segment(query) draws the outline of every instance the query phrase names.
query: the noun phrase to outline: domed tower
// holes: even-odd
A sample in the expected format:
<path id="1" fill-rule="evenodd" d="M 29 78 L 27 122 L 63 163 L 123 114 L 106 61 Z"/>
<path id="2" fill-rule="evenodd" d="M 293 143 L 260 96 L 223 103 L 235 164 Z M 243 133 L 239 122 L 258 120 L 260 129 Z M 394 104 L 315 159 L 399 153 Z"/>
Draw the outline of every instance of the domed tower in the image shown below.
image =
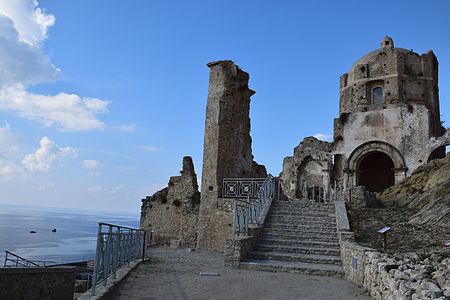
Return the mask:
<path id="1" fill-rule="evenodd" d="M 371 191 L 380 191 L 400 181 L 432 156 L 443 156 L 441 152 L 433 151 L 431 139 L 440 136 L 444 133 L 440 120 L 438 88 L 438 61 L 432 50 L 420 55 L 410 50 L 394 47 L 394 42 L 388 35 L 382 40 L 380 48 L 369 53 L 354 63 L 348 72 L 340 77 L 340 96 L 339 117 L 334 122 L 335 162 L 335 179 L 349 186 L 364 185 Z"/>

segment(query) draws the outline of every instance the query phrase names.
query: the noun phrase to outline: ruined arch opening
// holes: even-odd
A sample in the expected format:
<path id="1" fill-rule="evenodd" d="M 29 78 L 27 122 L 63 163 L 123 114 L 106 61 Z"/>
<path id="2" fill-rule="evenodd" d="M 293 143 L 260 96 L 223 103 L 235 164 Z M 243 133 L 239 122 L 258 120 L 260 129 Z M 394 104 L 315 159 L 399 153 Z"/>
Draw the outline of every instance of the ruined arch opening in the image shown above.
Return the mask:
<path id="1" fill-rule="evenodd" d="M 448 152 L 450 152 L 450 145 L 444 145 L 434 150 L 429 156 L 427 162 L 429 162 L 436 159 L 445 158 Z"/>
<path id="2" fill-rule="evenodd" d="M 386 154 L 382 152 L 377 151 L 373 151 L 364 156 L 361 160 L 359 164 L 358 170 L 358 185 L 364 185 L 368 191 L 375 192 L 379 192 L 395 184 L 394 163 L 390 157 Z"/>

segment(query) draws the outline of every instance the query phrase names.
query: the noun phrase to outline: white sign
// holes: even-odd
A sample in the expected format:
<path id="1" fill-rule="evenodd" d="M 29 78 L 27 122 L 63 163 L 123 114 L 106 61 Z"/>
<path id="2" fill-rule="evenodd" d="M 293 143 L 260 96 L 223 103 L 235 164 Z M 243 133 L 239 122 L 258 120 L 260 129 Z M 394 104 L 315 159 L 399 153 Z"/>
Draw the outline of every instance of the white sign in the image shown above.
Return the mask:
<path id="1" fill-rule="evenodd" d="M 383 234 L 384 233 L 388 232 L 391 228 L 386 226 L 378 230 L 378 232 Z"/>

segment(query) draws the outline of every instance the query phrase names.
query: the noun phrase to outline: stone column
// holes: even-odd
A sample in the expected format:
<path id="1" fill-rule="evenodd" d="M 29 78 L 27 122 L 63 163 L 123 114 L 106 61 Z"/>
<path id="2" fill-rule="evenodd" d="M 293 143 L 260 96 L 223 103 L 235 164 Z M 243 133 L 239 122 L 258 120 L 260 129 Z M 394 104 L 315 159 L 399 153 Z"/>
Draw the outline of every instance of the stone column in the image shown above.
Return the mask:
<path id="1" fill-rule="evenodd" d="M 231 205 L 221 198 L 223 178 L 242 178 L 255 176 L 256 170 L 262 170 L 253 160 L 251 145 L 249 112 L 250 104 L 250 98 L 254 93 L 248 86 L 249 75 L 231 61 L 226 60 L 209 63 L 210 72 L 206 112 L 201 193 L 201 202 L 199 220 L 199 233 L 198 248 L 223 251 L 225 239 L 231 235 L 231 225 L 232 221 L 231 210 Z"/>

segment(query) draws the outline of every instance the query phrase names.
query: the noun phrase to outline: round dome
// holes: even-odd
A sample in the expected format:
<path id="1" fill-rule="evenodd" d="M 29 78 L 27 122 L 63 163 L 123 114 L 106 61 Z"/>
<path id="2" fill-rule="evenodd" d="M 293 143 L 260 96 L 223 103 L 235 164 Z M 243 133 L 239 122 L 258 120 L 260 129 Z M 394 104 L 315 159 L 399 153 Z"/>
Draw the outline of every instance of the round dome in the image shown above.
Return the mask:
<path id="1" fill-rule="evenodd" d="M 381 42 L 381 48 L 372 51 L 368 53 L 355 62 L 351 67 L 348 73 L 348 78 L 347 83 L 351 85 L 354 81 L 354 70 L 355 66 L 360 65 L 369 64 L 372 58 L 380 54 L 381 53 L 387 53 L 389 52 L 395 55 L 395 53 L 411 53 L 412 51 L 407 49 L 401 48 L 395 48 L 394 45 L 394 41 L 388 36 L 386 36 Z"/>

